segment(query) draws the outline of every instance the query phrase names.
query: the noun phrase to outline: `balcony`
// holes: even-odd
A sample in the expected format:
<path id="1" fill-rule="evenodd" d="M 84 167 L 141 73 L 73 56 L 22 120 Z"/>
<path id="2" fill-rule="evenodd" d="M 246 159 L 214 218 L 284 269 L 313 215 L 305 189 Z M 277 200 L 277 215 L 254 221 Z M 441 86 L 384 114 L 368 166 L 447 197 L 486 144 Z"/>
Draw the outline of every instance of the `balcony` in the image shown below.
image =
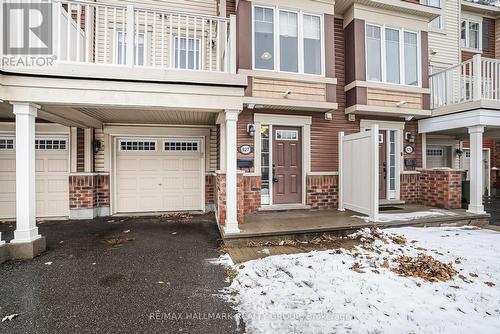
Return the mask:
<path id="1" fill-rule="evenodd" d="M 500 60 L 484 58 L 480 55 L 476 55 L 471 59 L 439 72 L 430 75 L 431 89 L 431 98 L 433 115 L 437 115 L 483 108 L 500 109 Z"/>
<path id="2" fill-rule="evenodd" d="M 67 0 L 53 0 L 52 5 L 52 51 L 54 60 L 51 66 L 10 66 L 3 64 L 2 71 L 62 76 L 89 77 L 135 80 L 187 82 L 185 81 L 229 84 L 246 84 L 246 78 L 236 74 L 236 19 L 234 15 L 229 18 L 168 11 L 162 8 L 143 5 Z"/>

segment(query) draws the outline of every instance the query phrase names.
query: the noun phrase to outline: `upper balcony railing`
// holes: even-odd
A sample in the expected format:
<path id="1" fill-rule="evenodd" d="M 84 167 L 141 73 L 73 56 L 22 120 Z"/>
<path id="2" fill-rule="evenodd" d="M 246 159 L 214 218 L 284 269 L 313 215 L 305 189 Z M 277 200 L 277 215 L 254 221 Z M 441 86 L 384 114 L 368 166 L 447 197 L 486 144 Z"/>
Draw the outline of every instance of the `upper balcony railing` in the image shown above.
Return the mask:
<path id="1" fill-rule="evenodd" d="M 500 60 L 484 58 L 479 55 L 475 55 L 472 59 L 430 75 L 431 87 L 432 108 L 435 109 L 469 102 L 485 100 L 500 102 Z"/>
<path id="2" fill-rule="evenodd" d="M 235 53 L 236 35 L 235 16 L 230 18 L 174 12 L 156 8 L 149 8 L 138 3 L 138 5 L 68 0 L 53 0 L 53 48 L 58 63 L 77 63 L 165 69 L 172 69 L 229 73 L 236 73 L 236 57 Z"/>

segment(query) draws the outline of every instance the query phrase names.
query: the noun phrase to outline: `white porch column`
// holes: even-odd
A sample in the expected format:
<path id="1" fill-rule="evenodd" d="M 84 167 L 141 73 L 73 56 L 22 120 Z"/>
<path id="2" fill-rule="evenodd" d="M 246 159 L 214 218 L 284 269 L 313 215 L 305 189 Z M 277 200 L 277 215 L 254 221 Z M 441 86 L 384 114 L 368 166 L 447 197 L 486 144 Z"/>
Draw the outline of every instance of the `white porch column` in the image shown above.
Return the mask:
<path id="1" fill-rule="evenodd" d="M 35 118 L 37 115 L 38 106 L 28 103 L 13 103 L 13 111 L 15 115 L 16 131 L 16 229 L 14 232 L 14 238 L 10 243 L 28 243 L 41 238 L 36 227 L 36 209 L 35 186 Z"/>
<path id="2" fill-rule="evenodd" d="M 1 246 L 5 244 L 5 241 L 2 240 L 1 235 L 1 231 L 0 233 L 0 246 Z"/>
<path id="3" fill-rule="evenodd" d="M 474 126 L 468 128 L 470 139 L 470 171 L 469 169 L 470 177 L 470 202 L 468 212 L 479 214 L 485 213 L 482 200 L 483 196 L 483 164 L 482 159 L 484 126 L 480 125 Z"/>
<path id="4" fill-rule="evenodd" d="M 225 110 L 225 121 L 226 163 L 226 219 L 224 228 L 226 233 L 229 234 L 239 233 L 240 231 L 238 227 L 237 212 L 237 166 L 236 162 L 237 158 L 237 123 L 239 110 Z"/>

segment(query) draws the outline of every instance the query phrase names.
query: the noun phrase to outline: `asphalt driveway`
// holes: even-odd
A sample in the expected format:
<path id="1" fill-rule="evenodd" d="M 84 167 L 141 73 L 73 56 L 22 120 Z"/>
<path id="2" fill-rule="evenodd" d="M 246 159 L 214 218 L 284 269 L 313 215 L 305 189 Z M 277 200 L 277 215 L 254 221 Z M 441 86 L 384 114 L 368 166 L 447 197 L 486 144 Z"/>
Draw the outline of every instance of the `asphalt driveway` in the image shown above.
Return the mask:
<path id="1" fill-rule="evenodd" d="M 218 257 L 218 232 L 212 216 L 199 216 L 191 222 L 169 221 L 159 217 L 133 218 L 110 218 L 87 221 L 69 221 L 49 222 L 39 225 L 40 233 L 47 237 L 48 252 L 30 261 L 12 261 L 0 265 L 0 317 L 17 312 L 19 317 L 0 324 L 0 333 L 215 333 L 233 333 L 238 332 L 233 310 L 221 298 L 219 292 L 225 285 L 226 269 L 206 260 Z M 0 224 L 3 240 L 10 240 L 15 225 Z"/>

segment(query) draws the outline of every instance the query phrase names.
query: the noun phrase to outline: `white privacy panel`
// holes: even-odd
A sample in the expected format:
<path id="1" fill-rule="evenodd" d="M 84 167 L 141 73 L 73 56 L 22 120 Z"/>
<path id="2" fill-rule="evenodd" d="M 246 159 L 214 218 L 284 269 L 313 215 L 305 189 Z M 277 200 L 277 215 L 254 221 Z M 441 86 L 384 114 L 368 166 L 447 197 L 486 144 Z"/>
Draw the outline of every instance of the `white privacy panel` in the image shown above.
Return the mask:
<path id="1" fill-rule="evenodd" d="M 346 135 L 342 131 L 339 135 L 339 210 L 347 209 L 367 215 L 374 221 L 378 219 L 379 194 L 379 176 L 378 172 L 379 158 L 379 144 L 378 140 L 379 126 L 375 123 L 369 131 Z"/>

